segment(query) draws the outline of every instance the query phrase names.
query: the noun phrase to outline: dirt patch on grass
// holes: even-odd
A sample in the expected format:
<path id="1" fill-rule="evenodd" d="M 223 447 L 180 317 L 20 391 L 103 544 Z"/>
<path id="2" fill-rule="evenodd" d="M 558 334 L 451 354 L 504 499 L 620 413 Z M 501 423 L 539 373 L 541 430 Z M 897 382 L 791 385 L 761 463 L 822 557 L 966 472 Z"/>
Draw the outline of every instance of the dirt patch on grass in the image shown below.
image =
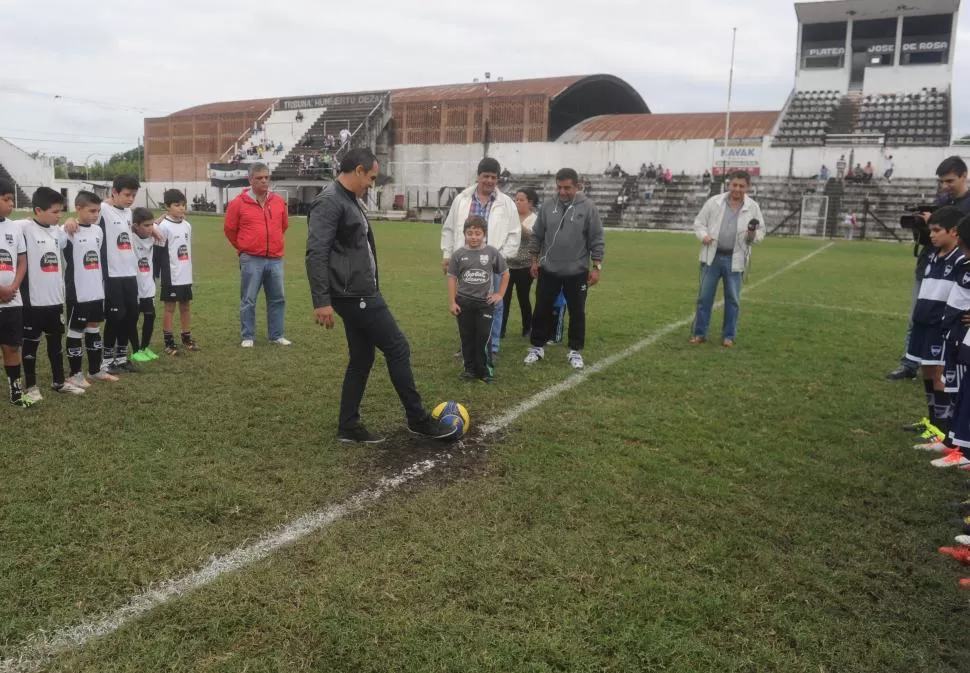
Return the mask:
<path id="1" fill-rule="evenodd" d="M 397 474 L 413 464 L 427 460 L 434 460 L 437 466 L 417 482 L 424 485 L 478 477 L 487 473 L 491 448 L 496 445 L 499 439 L 496 435 L 486 436 L 474 430 L 458 441 L 446 442 L 415 436 L 403 430 L 388 436 L 385 442 L 372 448 L 361 460 L 362 467 L 384 478 Z"/>

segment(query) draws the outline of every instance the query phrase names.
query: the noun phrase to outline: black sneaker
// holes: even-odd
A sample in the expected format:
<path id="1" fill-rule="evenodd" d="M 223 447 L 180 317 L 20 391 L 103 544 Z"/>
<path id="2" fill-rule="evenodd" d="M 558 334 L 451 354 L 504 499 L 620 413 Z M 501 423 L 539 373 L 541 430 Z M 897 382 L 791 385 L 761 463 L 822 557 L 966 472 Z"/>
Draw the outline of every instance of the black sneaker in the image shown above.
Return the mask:
<path id="1" fill-rule="evenodd" d="M 469 371 L 465 370 L 459 375 L 459 379 L 463 381 L 473 381 L 478 378 L 474 372 Z"/>
<path id="2" fill-rule="evenodd" d="M 911 380 L 917 378 L 917 370 L 901 366 L 886 375 L 886 379 L 894 381 L 899 380 Z"/>
<path id="3" fill-rule="evenodd" d="M 131 374 L 141 374 L 140 369 L 134 363 L 129 360 L 127 360 L 122 363 L 115 365 L 117 371 L 119 372 Z M 109 374 L 111 371 L 109 367 Z"/>
<path id="4" fill-rule="evenodd" d="M 423 420 L 415 422 L 408 422 L 408 430 L 413 434 L 435 439 L 446 439 L 452 437 L 456 434 L 455 428 L 434 419 L 429 414 Z"/>
<path id="5" fill-rule="evenodd" d="M 342 430 L 338 432 L 338 440 L 341 442 L 352 443 L 377 444 L 386 441 L 384 437 L 375 434 L 369 431 L 363 425 L 359 425 L 351 430 Z"/>
<path id="6" fill-rule="evenodd" d="M 908 424 L 902 426 L 903 430 L 908 432 L 921 433 L 925 431 L 929 422 L 928 418 L 924 418 L 914 423 Z"/>
<path id="7" fill-rule="evenodd" d="M 480 379 L 483 383 L 488 384 L 492 384 L 496 383 L 496 378 L 493 376 L 486 375 L 488 376 L 485 376 Z"/>

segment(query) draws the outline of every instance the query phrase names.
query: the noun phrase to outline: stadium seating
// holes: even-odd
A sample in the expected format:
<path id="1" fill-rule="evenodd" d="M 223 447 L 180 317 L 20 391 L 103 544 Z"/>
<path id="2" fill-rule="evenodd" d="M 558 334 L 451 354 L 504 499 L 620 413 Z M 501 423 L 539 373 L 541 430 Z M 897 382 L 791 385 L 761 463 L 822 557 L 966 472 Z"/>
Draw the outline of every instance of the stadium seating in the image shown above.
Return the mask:
<path id="1" fill-rule="evenodd" d="M 19 207 L 29 207 L 30 201 L 29 195 L 21 188 L 19 184 L 5 168 L 1 163 L 0 166 L 0 179 L 3 179 L 16 185 L 15 204 Z"/>
<path id="2" fill-rule="evenodd" d="M 824 146 L 825 136 L 833 122 L 833 115 L 839 105 L 842 95 L 836 91 L 800 91 L 795 93 L 780 124 L 773 143 L 776 146 Z"/>
<path id="3" fill-rule="evenodd" d="M 885 134 L 887 145 L 948 146 L 951 134 L 949 126 L 950 112 L 949 95 L 934 88 L 928 89 L 924 88 L 919 94 L 890 94 L 866 96 L 861 104 L 857 131 L 863 133 L 874 133 Z"/>

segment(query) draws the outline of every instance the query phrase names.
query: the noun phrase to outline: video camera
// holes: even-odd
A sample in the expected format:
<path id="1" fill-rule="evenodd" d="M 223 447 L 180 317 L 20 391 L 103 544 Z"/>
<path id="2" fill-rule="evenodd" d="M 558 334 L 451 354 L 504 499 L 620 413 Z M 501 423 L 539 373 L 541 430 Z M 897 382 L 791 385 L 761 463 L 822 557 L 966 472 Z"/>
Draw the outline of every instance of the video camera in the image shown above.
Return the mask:
<path id="1" fill-rule="evenodd" d="M 908 213 L 900 217 L 900 224 L 901 228 L 908 229 L 912 232 L 913 239 L 917 246 L 914 250 L 914 255 L 916 250 L 922 247 L 931 245 L 929 227 L 925 220 L 918 215 L 925 213 L 931 214 L 937 210 L 939 206 L 935 204 L 915 204 L 904 208 Z"/>

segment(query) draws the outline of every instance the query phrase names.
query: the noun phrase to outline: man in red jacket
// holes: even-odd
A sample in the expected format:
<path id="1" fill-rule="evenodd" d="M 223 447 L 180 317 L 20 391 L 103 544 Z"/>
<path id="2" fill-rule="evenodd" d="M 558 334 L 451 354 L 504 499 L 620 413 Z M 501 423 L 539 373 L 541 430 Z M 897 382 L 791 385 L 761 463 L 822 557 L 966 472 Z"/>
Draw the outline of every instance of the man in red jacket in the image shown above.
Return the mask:
<path id="1" fill-rule="evenodd" d="M 270 172 L 265 164 L 253 162 L 248 170 L 251 189 L 246 189 L 228 204 L 224 224 L 225 236 L 238 252 L 241 272 L 241 302 L 240 306 L 241 344 L 242 348 L 253 348 L 256 326 L 255 306 L 260 287 L 265 289 L 268 318 L 269 342 L 284 346 L 292 345 L 284 335 L 284 315 L 285 305 L 283 275 L 284 235 L 288 227 L 287 205 L 282 198 L 269 190 Z"/>

